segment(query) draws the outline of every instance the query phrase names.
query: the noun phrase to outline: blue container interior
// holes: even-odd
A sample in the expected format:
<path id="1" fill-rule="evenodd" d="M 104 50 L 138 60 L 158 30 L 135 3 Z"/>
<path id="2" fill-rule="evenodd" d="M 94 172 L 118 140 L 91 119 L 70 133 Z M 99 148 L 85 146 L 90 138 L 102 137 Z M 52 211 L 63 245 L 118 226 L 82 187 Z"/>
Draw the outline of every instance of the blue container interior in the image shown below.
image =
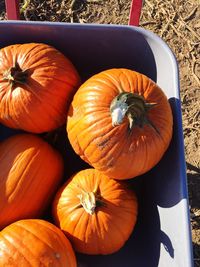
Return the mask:
<path id="1" fill-rule="evenodd" d="M 182 129 L 181 112 L 179 93 L 179 81 L 176 61 L 172 53 L 166 44 L 154 34 L 143 29 L 126 26 L 102 25 L 87 25 L 60 23 L 17 22 L 0 22 L 0 48 L 10 44 L 30 42 L 42 42 L 52 45 L 69 57 L 79 71 L 83 81 L 92 75 L 105 69 L 123 67 L 133 69 L 146 75 L 159 84 L 167 95 L 172 108 L 174 120 L 174 131 L 172 141 L 168 150 L 160 162 L 150 171 L 144 175 L 136 178 L 129 182 L 136 192 L 139 200 L 139 216 L 134 232 L 121 250 L 115 254 L 104 256 L 88 256 L 81 254 L 77 254 L 78 263 L 80 267 L 131 267 L 135 266 L 140 267 L 172 267 L 193 267 L 190 225 L 189 220 L 187 187 Z M 71 148 L 70 144 L 66 145 L 67 140 L 59 139 L 58 146 L 67 149 L 61 152 L 65 158 L 66 170 L 70 169 L 69 174 L 88 166 L 75 155 Z M 0 125 L 0 141 L 17 132 Z M 66 156 L 71 150 L 71 158 Z"/>

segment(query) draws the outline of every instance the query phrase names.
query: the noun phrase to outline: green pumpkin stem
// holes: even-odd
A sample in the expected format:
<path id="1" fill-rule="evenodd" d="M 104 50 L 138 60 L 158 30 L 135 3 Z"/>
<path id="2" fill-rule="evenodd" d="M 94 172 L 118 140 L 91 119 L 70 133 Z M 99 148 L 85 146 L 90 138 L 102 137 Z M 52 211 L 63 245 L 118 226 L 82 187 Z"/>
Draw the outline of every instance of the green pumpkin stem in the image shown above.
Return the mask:
<path id="1" fill-rule="evenodd" d="M 123 123 L 124 122 L 124 118 L 127 117 L 129 121 L 129 128 L 130 130 L 135 126 L 143 127 L 145 123 L 151 126 L 158 132 L 158 131 L 154 125 L 150 122 L 147 116 L 149 110 L 156 106 L 158 104 L 156 103 L 146 103 L 144 97 L 138 94 L 136 94 L 128 92 L 122 92 L 117 96 L 115 97 L 111 103 L 110 108 L 111 115 L 112 119 L 112 123 L 113 127 L 114 127 Z"/>
<path id="2" fill-rule="evenodd" d="M 20 67 L 18 63 L 16 62 L 13 68 L 12 66 L 4 75 L 3 79 L 6 80 L 10 81 L 12 85 L 16 84 L 17 83 L 21 84 L 25 84 L 27 80 L 28 76 L 28 70 L 23 71 Z"/>

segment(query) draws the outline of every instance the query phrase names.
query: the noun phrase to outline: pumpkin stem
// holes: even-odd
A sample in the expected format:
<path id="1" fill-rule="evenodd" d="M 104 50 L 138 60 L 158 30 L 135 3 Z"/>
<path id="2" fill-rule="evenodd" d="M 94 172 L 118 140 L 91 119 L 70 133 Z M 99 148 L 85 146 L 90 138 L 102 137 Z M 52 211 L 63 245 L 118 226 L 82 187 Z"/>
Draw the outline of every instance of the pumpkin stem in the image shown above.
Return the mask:
<path id="1" fill-rule="evenodd" d="M 82 205 L 86 212 L 88 212 L 91 216 L 95 211 L 96 205 L 96 201 L 95 194 L 92 192 L 83 192 L 82 194 L 78 195 L 78 197 L 80 200 L 81 205 Z"/>
<path id="2" fill-rule="evenodd" d="M 146 103 L 146 102 L 143 96 L 136 94 L 127 92 L 123 92 L 116 96 L 111 103 L 110 108 L 111 115 L 112 119 L 112 123 L 113 127 L 114 127 L 123 123 L 125 117 L 126 115 L 129 121 L 129 128 L 130 130 L 135 126 L 143 127 L 145 123 L 151 126 L 158 132 L 158 131 L 154 125 L 148 120 L 147 115 L 148 111 L 152 108 L 158 104 L 154 103 Z"/>
<path id="3" fill-rule="evenodd" d="M 104 206 L 104 204 L 101 200 L 99 196 L 97 196 L 95 192 L 87 192 L 83 191 L 82 194 L 81 194 L 77 196 L 80 200 L 80 204 L 82 205 L 86 212 L 93 216 L 94 213 L 96 208 L 99 207 Z"/>
<path id="4" fill-rule="evenodd" d="M 26 83 L 28 76 L 28 70 L 23 71 L 20 67 L 18 63 L 16 62 L 14 67 L 11 67 L 4 75 L 3 79 L 6 80 L 10 81 L 12 84 L 13 85 L 17 83 L 24 84 Z"/>

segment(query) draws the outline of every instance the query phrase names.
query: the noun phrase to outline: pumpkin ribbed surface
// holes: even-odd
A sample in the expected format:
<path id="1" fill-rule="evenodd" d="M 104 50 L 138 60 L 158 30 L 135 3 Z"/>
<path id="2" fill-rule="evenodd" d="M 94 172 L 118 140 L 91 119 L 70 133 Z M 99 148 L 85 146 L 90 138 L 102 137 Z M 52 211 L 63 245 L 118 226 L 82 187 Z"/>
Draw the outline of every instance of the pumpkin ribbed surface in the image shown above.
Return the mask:
<path id="1" fill-rule="evenodd" d="M 45 267 L 49 266 L 56 267 L 77 267 L 75 255 L 72 247 L 70 243 L 61 230 L 52 224 L 43 220 L 29 219 L 27 220 L 21 220 L 14 223 L 10 225 L 3 229 L 0 233 L 0 267 L 37 267 L 41 266 Z"/>
<path id="2" fill-rule="evenodd" d="M 21 44 L 11 45 L 1 49 L 0 52 L 0 122 L 5 125 L 12 128 L 22 129 L 29 132 L 40 133 L 52 130 L 64 124 L 66 119 L 67 110 L 73 95 L 80 82 L 79 76 L 71 61 L 56 49 L 48 45 L 39 43 L 31 43 L 27 44 Z"/>
<path id="3" fill-rule="evenodd" d="M 68 137 L 73 148 L 80 157 L 96 169 L 108 176 L 117 179 L 123 179 L 132 178 L 148 171 L 158 163 L 167 149 L 169 145 L 172 135 L 172 129 L 173 121 L 171 108 L 167 98 L 163 92 L 156 83 L 144 75 L 127 69 L 110 69 L 95 75 L 82 84 L 76 93 L 70 107 L 67 120 L 67 129 Z M 126 111 L 128 104 L 130 110 Z M 113 100 L 117 101 L 113 105 Z M 122 97 L 118 100 L 116 97 Z"/>
<path id="4" fill-rule="evenodd" d="M 0 144 L 0 212 L 1 210 L 0 219 L 0 229 L 17 220 L 22 219 L 35 217 L 41 215 L 55 192 L 61 180 L 63 173 L 63 161 L 59 153 L 55 150 L 46 142 L 34 135 L 30 134 L 20 134 L 9 138 Z"/>
<path id="5" fill-rule="evenodd" d="M 54 218 L 57 224 L 64 232 L 72 243 L 75 250 L 86 254 L 109 254 L 118 251 L 125 243 L 130 236 L 136 223 L 137 215 L 137 201 L 135 193 L 127 187 L 124 183 L 111 179 L 94 169 L 86 169 L 79 172 L 72 177 L 58 192 L 53 203 L 53 212 Z"/>

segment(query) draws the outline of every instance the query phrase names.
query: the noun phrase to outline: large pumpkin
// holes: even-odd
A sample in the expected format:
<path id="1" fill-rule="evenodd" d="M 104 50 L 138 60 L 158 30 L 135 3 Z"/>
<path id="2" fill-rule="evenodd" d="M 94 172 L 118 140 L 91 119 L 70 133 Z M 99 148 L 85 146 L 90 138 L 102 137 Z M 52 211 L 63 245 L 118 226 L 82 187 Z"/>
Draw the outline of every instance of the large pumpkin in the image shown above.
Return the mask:
<path id="1" fill-rule="evenodd" d="M 8 46 L 0 50 L 0 122 L 8 127 L 20 129 L 35 133 L 40 133 L 52 130 L 60 126 L 65 123 L 67 110 L 73 95 L 79 84 L 79 76 L 75 68 L 68 58 L 67 58 L 57 50 L 49 45 L 38 43 L 29 43 L 25 44 L 18 44 Z"/>
<path id="2" fill-rule="evenodd" d="M 137 216 L 137 201 L 135 193 L 131 190 L 123 183 L 110 178 L 93 169 L 86 169 L 79 172 L 70 179 L 58 192 L 53 203 L 53 215 L 56 223 L 64 232 L 70 240 L 75 250 L 87 254 L 109 254 L 118 251 L 125 243 L 132 232 L 136 222 Z"/>
<path id="3" fill-rule="evenodd" d="M 40 138 L 31 134 L 20 134 L 9 138 L 0 144 L 0 222 L 0 229 L 19 219 L 32 218 L 40 216 L 49 203 L 58 187 L 63 174 L 63 161 L 59 153 L 52 148 L 51 146 Z"/>
<path id="4" fill-rule="evenodd" d="M 70 143 L 77 154 L 84 160 L 92 166 L 111 178 L 121 179 L 132 178 L 148 171 L 159 162 L 169 145 L 172 135 L 172 126 L 173 122 L 171 108 L 163 91 L 150 79 L 144 75 L 127 69 L 110 69 L 95 75 L 87 80 L 77 91 L 71 104 L 68 115 L 67 124 L 67 131 Z"/>
<path id="5" fill-rule="evenodd" d="M 0 232 L 0 267 L 25 267 L 35 266 L 69 267 L 77 267 L 76 258 L 72 247 L 69 241 L 59 228 L 52 224 L 44 220 L 32 219 L 26 220 L 21 220 L 9 225 Z"/>

